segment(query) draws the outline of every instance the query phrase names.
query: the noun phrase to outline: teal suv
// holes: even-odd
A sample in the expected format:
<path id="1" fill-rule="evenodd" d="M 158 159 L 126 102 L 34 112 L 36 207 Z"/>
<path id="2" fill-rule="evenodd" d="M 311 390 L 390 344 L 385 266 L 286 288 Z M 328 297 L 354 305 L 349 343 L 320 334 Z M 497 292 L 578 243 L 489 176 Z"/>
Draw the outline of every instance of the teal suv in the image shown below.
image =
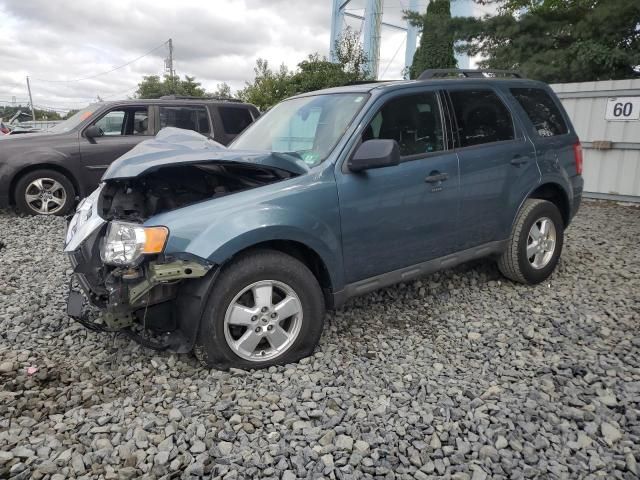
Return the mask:
<path id="1" fill-rule="evenodd" d="M 358 84 L 297 95 L 276 105 L 226 147 L 193 132 L 168 127 L 116 160 L 106 171 L 97 190 L 81 202 L 69 223 L 65 248 L 75 272 L 68 304 L 68 313 L 93 331 L 121 331 L 147 346 L 181 352 L 193 351 L 208 367 L 255 368 L 292 362 L 311 354 L 319 341 L 327 308 L 337 308 L 349 298 L 481 257 L 493 257 L 506 278 L 526 284 L 537 284 L 552 275 L 560 256 L 566 229 L 579 207 L 583 187 L 581 145 L 560 101 L 546 84 L 522 78 L 510 71 L 425 71 L 419 80 Z"/>

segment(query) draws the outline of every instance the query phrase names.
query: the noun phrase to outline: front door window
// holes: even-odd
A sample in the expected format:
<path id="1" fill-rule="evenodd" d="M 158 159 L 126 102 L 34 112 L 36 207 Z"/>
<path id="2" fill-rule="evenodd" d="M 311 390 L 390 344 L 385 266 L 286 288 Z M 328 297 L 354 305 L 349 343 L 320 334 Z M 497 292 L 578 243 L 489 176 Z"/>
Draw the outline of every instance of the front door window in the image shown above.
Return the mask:
<path id="1" fill-rule="evenodd" d="M 148 107 L 133 106 L 131 107 L 121 107 L 110 111 L 93 124 L 101 129 L 105 136 L 150 135 L 148 124 Z"/>
<path id="2" fill-rule="evenodd" d="M 363 133 L 363 141 L 373 139 L 392 139 L 398 141 L 401 156 L 405 157 L 444 150 L 444 138 L 439 107 L 435 92 L 429 92 L 420 94 L 398 97 L 386 103 L 378 112 Z"/>

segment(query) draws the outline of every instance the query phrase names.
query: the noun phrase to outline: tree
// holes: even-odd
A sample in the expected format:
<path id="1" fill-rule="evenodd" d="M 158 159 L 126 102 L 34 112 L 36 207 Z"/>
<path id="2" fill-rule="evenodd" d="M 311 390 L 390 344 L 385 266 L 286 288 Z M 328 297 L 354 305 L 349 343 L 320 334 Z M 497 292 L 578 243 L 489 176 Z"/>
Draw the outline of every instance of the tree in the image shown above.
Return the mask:
<path id="1" fill-rule="evenodd" d="M 371 72 L 368 71 L 368 59 L 359 39 L 359 34 L 347 26 L 342 34 L 335 43 L 335 55 L 344 72 L 348 74 L 352 77 L 352 81 L 363 80 L 369 78 Z"/>
<path id="2" fill-rule="evenodd" d="M 79 110 L 75 109 L 71 109 L 73 110 L 69 110 L 63 118 L 65 120 L 71 117 L 77 113 L 78 113 Z"/>
<path id="3" fill-rule="evenodd" d="M 142 81 L 138 84 L 138 88 L 135 94 L 135 98 L 148 99 L 152 99 L 171 94 L 188 96 L 201 97 L 207 96 L 205 90 L 202 88 L 200 83 L 195 81 L 195 77 L 185 75 L 183 80 L 176 76 L 173 77 L 166 75 L 162 78 L 156 75 L 144 76 Z"/>
<path id="4" fill-rule="evenodd" d="M 410 18 L 413 24 L 421 28 L 422 32 L 420 43 L 414 55 L 413 61 L 409 70 L 410 78 L 415 79 L 426 69 L 443 68 L 456 68 L 457 61 L 454 55 L 454 39 L 450 31 L 438 29 L 438 25 L 447 24 L 451 19 L 450 0 L 433 0 L 429 5 L 425 14 L 421 15 L 413 14 Z"/>
<path id="5" fill-rule="evenodd" d="M 261 110 L 266 110 L 276 103 L 290 95 L 290 81 L 292 74 L 283 63 L 277 71 L 271 70 L 267 60 L 258 58 L 254 69 L 255 77 L 253 83 L 247 82 L 245 88 L 239 91 L 238 95 L 243 101 L 251 103 L 255 105 Z"/>
<path id="6" fill-rule="evenodd" d="M 225 82 L 218 84 L 215 91 L 210 95 L 212 96 L 220 98 L 229 98 L 229 99 L 233 98 L 233 93 L 232 95 L 231 87 Z"/>
<path id="7" fill-rule="evenodd" d="M 634 78 L 640 76 L 640 3 L 626 0 L 507 0 L 497 16 L 481 18 L 454 18 L 435 27 L 437 34 L 452 34 L 459 43 L 457 50 L 472 56 L 479 54 L 486 58 L 479 63 L 481 68 L 519 70 L 527 77 L 549 82 L 579 82 L 612 79 Z"/>
<path id="8" fill-rule="evenodd" d="M 258 59 L 254 68 L 255 78 L 253 82 L 247 82 L 245 88 L 238 92 L 238 97 L 247 102 L 252 103 L 262 110 L 266 110 L 283 99 L 296 94 L 343 85 L 350 82 L 365 80 L 369 77 L 366 69 L 367 59 L 361 46 L 357 34 L 347 28 L 336 44 L 337 63 L 332 63 L 317 53 L 309 55 L 306 59 L 299 63 L 295 71 L 289 71 L 284 64 L 277 70 L 271 70 L 266 60 Z"/>

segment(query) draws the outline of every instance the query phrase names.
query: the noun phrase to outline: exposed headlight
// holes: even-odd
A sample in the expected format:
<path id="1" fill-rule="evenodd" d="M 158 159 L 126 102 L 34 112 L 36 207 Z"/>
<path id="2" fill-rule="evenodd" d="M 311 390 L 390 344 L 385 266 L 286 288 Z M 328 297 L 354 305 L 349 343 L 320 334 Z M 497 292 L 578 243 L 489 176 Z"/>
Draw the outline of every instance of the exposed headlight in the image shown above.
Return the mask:
<path id="1" fill-rule="evenodd" d="M 104 263 L 117 266 L 129 266 L 137 264 L 144 254 L 157 254 L 163 251 L 169 232 L 166 227 L 144 227 L 140 225 L 130 223 L 113 221 L 109 224 L 105 238 L 101 250 L 101 258 Z"/>
<path id="2" fill-rule="evenodd" d="M 76 212 L 70 221 L 68 225 L 66 234 L 65 245 L 69 244 L 74 236 L 92 217 L 97 215 L 94 211 L 94 207 L 100 194 L 102 187 L 101 186 L 92 192 L 93 193 L 79 202 Z"/>

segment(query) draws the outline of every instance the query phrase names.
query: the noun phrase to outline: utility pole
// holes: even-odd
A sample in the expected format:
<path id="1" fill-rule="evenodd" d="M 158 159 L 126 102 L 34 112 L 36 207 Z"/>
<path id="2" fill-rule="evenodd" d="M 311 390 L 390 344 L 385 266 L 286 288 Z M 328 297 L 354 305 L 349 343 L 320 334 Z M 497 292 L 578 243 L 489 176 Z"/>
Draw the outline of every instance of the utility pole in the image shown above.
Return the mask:
<path id="1" fill-rule="evenodd" d="M 173 58 L 173 43 L 171 38 L 168 40 L 169 56 L 166 62 L 166 68 L 169 72 L 171 87 L 174 94 L 175 92 L 175 81 L 174 77 Z"/>
<path id="2" fill-rule="evenodd" d="M 27 75 L 26 79 L 29 97 L 30 104 L 32 116 L 33 125 L 35 128 L 35 122 L 36 120 L 34 107 L 31 90 L 30 85 L 29 77 Z"/>

